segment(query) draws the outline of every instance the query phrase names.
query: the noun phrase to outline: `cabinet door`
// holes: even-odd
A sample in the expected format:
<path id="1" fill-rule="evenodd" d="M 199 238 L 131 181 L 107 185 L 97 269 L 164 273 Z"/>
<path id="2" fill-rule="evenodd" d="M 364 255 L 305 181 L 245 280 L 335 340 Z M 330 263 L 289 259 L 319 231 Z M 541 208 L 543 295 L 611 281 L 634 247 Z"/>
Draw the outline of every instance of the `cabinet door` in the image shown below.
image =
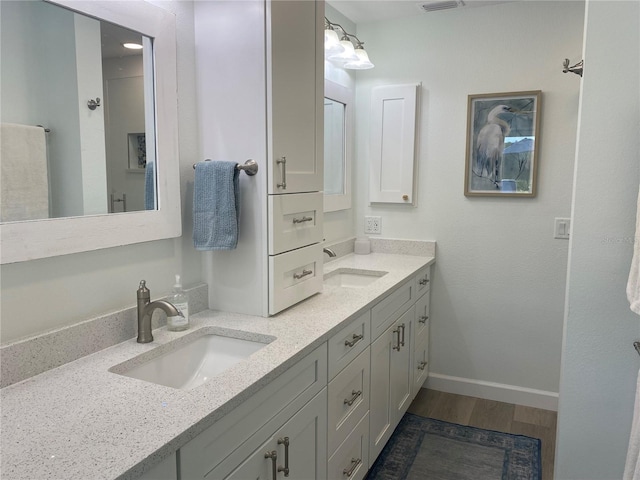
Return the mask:
<path id="1" fill-rule="evenodd" d="M 371 344 L 371 383 L 370 406 L 370 462 L 374 461 L 390 437 L 395 427 L 406 410 L 411 400 L 411 388 L 412 380 L 410 366 L 411 327 L 415 310 L 413 305 L 393 323 L 376 341 Z"/>
<path id="2" fill-rule="evenodd" d="M 296 0 L 267 2 L 268 15 L 267 48 L 267 108 L 269 121 L 270 153 L 268 194 L 278 194 L 323 191 L 323 141 L 323 58 L 320 39 L 323 33 L 324 3 L 315 1 Z"/>
<path id="3" fill-rule="evenodd" d="M 326 388 L 296 414 L 274 435 L 277 443 L 278 465 L 286 476 L 295 479 L 318 480 L 327 478 L 327 393 Z"/>
<path id="4" fill-rule="evenodd" d="M 311 480 L 316 479 L 326 479 L 327 454 L 326 450 L 327 396 L 325 388 L 309 402 L 270 435 L 256 448 L 248 449 L 247 445 L 255 444 L 250 439 L 231 454 L 218 466 L 203 477 L 210 480 L 245 480 L 249 479 L 264 480 L 277 480 L 284 477 L 288 467 L 288 478 Z"/>
<path id="5" fill-rule="evenodd" d="M 412 399 L 411 394 L 412 390 L 413 376 L 411 368 L 412 361 L 411 350 L 411 338 L 413 321 L 415 314 L 415 307 L 412 306 L 395 324 L 395 330 L 397 330 L 400 336 L 400 347 L 391 358 L 391 390 L 392 406 L 394 409 L 394 429 L 408 408 Z"/>

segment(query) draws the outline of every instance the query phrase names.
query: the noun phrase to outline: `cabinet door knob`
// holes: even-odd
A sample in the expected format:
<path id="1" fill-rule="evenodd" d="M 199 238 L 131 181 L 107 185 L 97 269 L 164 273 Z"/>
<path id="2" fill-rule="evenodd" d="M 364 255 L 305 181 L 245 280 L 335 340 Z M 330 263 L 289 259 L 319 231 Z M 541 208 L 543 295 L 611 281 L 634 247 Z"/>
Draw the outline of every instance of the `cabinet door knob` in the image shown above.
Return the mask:
<path id="1" fill-rule="evenodd" d="M 293 223 L 296 224 L 312 221 L 314 219 L 311 217 L 303 216 L 301 219 L 297 218 L 293 218 Z"/>
<path id="2" fill-rule="evenodd" d="M 425 316 L 421 316 L 418 321 L 419 321 L 419 323 L 425 324 L 426 322 L 429 318 L 426 314 Z"/>
<path id="3" fill-rule="evenodd" d="M 293 277 L 297 280 L 309 275 L 310 275 L 314 272 L 311 270 L 309 270 L 303 269 L 302 273 L 298 274 L 299 273 L 294 273 Z"/>
<path id="4" fill-rule="evenodd" d="M 394 350 L 400 351 L 401 342 L 400 337 L 400 328 L 396 328 L 391 332 L 396 334 L 396 338 L 397 344 L 391 348 Z"/>
<path id="5" fill-rule="evenodd" d="M 283 438 L 279 438 L 276 442 L 280 445 L 284 445 L 285 449 L 285 467 L 279 466 L 278 465 L 277 472 L 284 472 L 284 476 L 287 477 L 289 476 L 289 446 L 290 444 L 289 437 L 285 437 Z"/>
<path id="6" fill-rule="evenodd" d="M 425 278 L 419 281 L 419 284 L 424 286 L 425 285 L 429 283 L 429 279 Z"/>
<path id="7" fill-rule="evenodd" d="M 277 480 L 277 453 L 275 450 L 270 452 L 268 450 L 264 455 L 265 459 L 271 459 L 272 463 L 272 480 Z"/>
<path id="8" fill-rule="evenodd" d="M 399 324 L 399 329 L 401 329 L 401 335 L 400 346 L 405 346 L 405 324 L 401 324 L 400 326 Z"/>
<path id="9" fill-rule="evenodd" d="M 284 156 L 280 159 L 276 159 L 276 164 L 281 165 L 281 168 L 282 182 L 277 184 L 277 188 L 281 188 L 285 190 L 287 186 L 286 181 L 286 157 Z"/>
<path id="10" fill-rule="evenodd" d="M 417 369 L 422 370 L 424 370 L 428 362 L 425 361 L 421 361 L 417 367 Z"/>
<path id="11" fill-rule="evenodd" d="M 353 334 L 352 339 L 351 341 L 347 340 L 344 341 L 345 346 L 352 347 L 359 341 L 362 339 L 363 339 L 363 335 L 357 334 Z"/>
<path id="12" fill-rule="evenodd" d="M 352 476 L 356 469 L 362 462 L 362 460 L 358 458 L 359 459 L 352 458 L 351 461 L 351 465 L 349 468 L 345 468 L 343 471 L 343 475 L 350 477 Z"/>
<path id="13" fill-rule="evenodd" d="M 345 399 L 343 403 L 351 407 L 356 400 L 362 393 L 362 391 L 361 390 L 355 391 L 357 390 L 353 390 L 351 399 Z"/>

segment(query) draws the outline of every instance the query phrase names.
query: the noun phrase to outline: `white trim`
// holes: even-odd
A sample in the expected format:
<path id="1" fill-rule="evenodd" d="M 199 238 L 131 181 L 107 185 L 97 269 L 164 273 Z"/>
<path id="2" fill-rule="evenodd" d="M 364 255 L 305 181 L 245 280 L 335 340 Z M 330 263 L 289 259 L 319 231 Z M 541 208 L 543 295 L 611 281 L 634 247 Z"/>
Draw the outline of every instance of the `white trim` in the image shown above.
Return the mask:
<path id="1" fill-rule="evenodd" d="M 451 393 L 476 397 L 491 400 L 538 408 L 548 410 L 557 411 L 559 395 L 557 392 L 545 391 L 517 386 L 438 374 L 430 372 L 425 387 L 431 389 Z"/>
<path id="2" fill-rule="evenodd" d="M 154 38 L 156 105 L 157 164 L 156 168 L 159 206 L 158 210 L 15 222 L 11 222 L 0 225 L 2 248 L 0 252 L 0 263 L 4 264 L 75 253 L 181 236 L 181 211 L 178 157 L 176 38 L 175 16 L 166 10 L 142 1 L 129 1 L 124 9 L 123 2 L 58 0 L 49 1 L 85 14 L 117 24 Z"/>

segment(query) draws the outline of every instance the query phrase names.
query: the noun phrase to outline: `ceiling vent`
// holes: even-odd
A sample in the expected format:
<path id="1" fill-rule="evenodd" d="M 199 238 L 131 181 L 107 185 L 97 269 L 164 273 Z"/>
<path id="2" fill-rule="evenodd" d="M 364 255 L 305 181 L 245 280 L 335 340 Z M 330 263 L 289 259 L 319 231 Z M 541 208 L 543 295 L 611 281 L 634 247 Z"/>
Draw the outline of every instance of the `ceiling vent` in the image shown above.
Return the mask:
<path id="1" fill-rule="evenodd" d="M 463 0 L 437 0 L 434 1 L 418 4 L 418 6 L 421 10 L 425 12 L 429 12 L 445 10 L 459 7 L 463 7 L 465 4 Z"/>

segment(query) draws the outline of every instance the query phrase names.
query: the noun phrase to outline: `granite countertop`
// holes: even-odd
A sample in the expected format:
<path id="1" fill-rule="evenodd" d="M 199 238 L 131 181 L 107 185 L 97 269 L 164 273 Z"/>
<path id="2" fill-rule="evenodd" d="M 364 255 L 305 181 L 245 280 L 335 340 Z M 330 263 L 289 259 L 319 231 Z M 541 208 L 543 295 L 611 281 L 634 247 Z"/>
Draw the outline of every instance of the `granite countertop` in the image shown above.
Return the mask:
<path id="1" fill-rule="evenodd" d="M 379 270 L 389 272 L 368 287 L 357 289 L 325 286 L 324 291 L 273 317 L 267 318 L 208 310 L 192 316 L 190 329 L 184 332 L 169 332 L 165 328 L 154 330 L 154 343 L 142 345 L 132 339 L 0 390 L 1 412 L 1 478 L 35 480 L 72 478 L 83 479 L 135 478 L 186 443 L 324 342 L 351 318 L 368 308 L 381 296 L 390 292 L 419 269 L 434 262 L 434 257 L 373 253 L 369 255 L 347 255 L 325 265 L 325 274 L 340 268 Z M 271 343 L 217 377 L 191 390 L 178 390 L 112 373 L 108 369 L 204 327 L 215 333 L 227 334 L 240 331 L 239 336 L 261 338 L 276 337 Z"/>

